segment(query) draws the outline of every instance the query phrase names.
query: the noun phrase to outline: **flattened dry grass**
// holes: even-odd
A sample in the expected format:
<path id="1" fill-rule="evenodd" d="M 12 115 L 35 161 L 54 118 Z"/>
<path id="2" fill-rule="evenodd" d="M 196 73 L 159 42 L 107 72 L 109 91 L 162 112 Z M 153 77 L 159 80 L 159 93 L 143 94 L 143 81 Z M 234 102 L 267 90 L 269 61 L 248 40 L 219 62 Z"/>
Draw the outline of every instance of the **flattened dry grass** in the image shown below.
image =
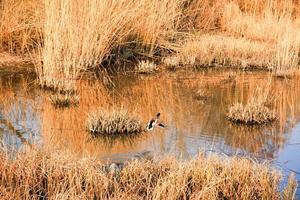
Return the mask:
<path id="1" fill-rule="evenodd" d="M 133 135 L 141 133 L 143 131 L 141 122 L 137 119 L 136 118 L 131 116 L 126 110 L 115 110 L 113 111 L 102 110 L 98 111 L 95 111 L 91 112 L 88 116 L 86 128 L 92 135 L 97 136 L 97 135 L 104 136 L 120 136 Z"/>
<path id="2" fill-rule="evenodd" d="M 237 38 L 232 36 L 220 35 L 212 35 L 214 34 L 197 36 L 191 38 L 182 46 L 180 51 L 176 55 L 166 59 L 168 65 L 176 65 L 180 64 L 183 65 L 207 67 L 209 66 L 226 67 L 262 69 L 272 70 L 277 73 L 289 72 L 298 67 L 299 58 L 297 54 L 300 42 L 300 38 L 294 37 L 288 28 L 285 36 L 279 39 L 274 43 L 270 43 L 252 40 L 241 37 Z M 291 40 L 295 39 L 295 41 Z"/>
<path id="3" fill-rule="evenodd" d="M 241 158 L 220 158 L 216 156 L 212 156 L 206 157 L 202 154 L 190 161 L 178 161 L 173 158 L 165 158 L 158 162 L 145 160 L 128 162 L 121 171 L 111 171 L 107 172 L 104 165 L 95 159 L 91 158 L 80 159 L 64 154 L 40 152 L 32 152 L 20 153 L 15 159 L 11 160 L 2 151 L 0 157 L 0 194 L 1 199 L 37 199 L 41 198 L 54 199 L 59 199 L 63 198 L 70 199 L 213 199 L 281 199 L 286 193 L 283 194 L 279 191 L 280 173 L 272 169 L 267 164 L 259 164 L 253 161 Z M 287 186 L 285 191 L 289 191 L 294 192 L 295 181 L 291 179 L 291 183 Z"/>
<path id="4" fill-rule="evenodd" d="M 264 68 L 268 68 L 269 64 L 269 59 L 271 56 L 273 50 L 268 48 L 266 44 L 261 43 L 247 40 L 243 38 L 236 38 L 228 36 L 220 35 L 203 35 L 198 37 L 193 38 L 184 45 L 177 56 L 178 56 L 182 65 L 201 66 L 205 67 L 209 66 L 240 67 L 249 67 Z"/>
<path id="5" fill-rule="evenodd" d="M 250 104 L 244 105 L 240 103 L 236 103 L 231 108 L 230 106 L 228 114 L 227 116 L 229 120 L 239 124 L 256 125 L 260 125 L 272 122 L 276 120 L 277 118 L 274 110 L 271 110 L 267 107 L 263 105 L 257 104 Z"/>
<path id="6" fill-rule="evenodd" d="M 214 28 L 218 31 L 207 31 L 203 30 L 204 34 L 197 32 L 191 35 L 179 49 L 177 53 L 171 57 L 166 59 L 168 65 L 176 64 L 205 67 L 210 66 L 214 66 L 223 67 L 223 66 L 247 68 L 255 68 L 272 70 L 277 73 L 290 73 L 294 70 L 299 68 L 299 55 L 300 39 L 299 32 L 300 28 L 299 24 L 292 15 L 290 6 L 292 6 L 291 1 L 287 1 L 286 5 L 281 7 L 272 8 L 275 4 L 265 5 L 260 8 L 258 2 L 245 1 L 244 3 L 238 1 L 224 2 L 215 1 L 213 5 L 221 10 L 213 16 L 207 19 L 208 27 L 212 26 L 214 22 L 220 26 Z M 257 11 L 245 12 L 245 8 L 243 8 L 243 4 L 247 4 L 252 9 L 259 9 L 261 13 L 257 13 Z M 205 22 L 203 15 L 201 19 Z M 191 3 L 194 4 L 200 5 L 196 3 Z M 205 3 L 203 6 L 207 6 Z M 207 16 L 210 14 L 206 13 Z"/>

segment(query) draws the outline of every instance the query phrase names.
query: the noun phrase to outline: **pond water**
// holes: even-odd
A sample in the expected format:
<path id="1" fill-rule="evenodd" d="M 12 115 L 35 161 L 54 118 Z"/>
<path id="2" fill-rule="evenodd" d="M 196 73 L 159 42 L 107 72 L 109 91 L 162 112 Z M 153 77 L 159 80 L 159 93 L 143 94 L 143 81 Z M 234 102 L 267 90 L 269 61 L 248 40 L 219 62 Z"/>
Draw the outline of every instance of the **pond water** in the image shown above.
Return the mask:
<path id="1" fill-rule="evenodd" d="M 57 109 L 52 105 L 49 97 L 50 92 L 42 91 L 34 85 L 34 77 L 24 74 L 0 74 L 0 139 L 7 149 L 13 151 L 29 145 L 34 145 L 49 149 L 62 150 L 71 152 L 78 156 L 94 156 L 104 160 L 110 160 L 114 162 L 123 162 L 133 158 L 159 156 L 172 154 L 184 159 L 192 158 L 200 151 L 214 152 L 226 156 L 246 156 L 259 161 L 269 161 L 276 167 L 283 171 L 284 175 L 294 172 L 298 181 L 300 180 L 300 79 L 296 77 L 289 79 L 283 79 L 271 77 L 265 72 L 209 71 L 188 71 L 168 72 L 151 75 L 140 75 L 132 74 L 112 76 L 112 83 L 106 85 L 96 79 L 82 80 L 78 82 L 77 86 L 81 101 L 77 107 L 69 109 Z M 86 120 L 89 112 L 99 109 L 120 109 L 120 107 L 127 110 L 142 121 L 145 126 L 148 120 L 155 116 L 157 112 L 161 112 L 161 120 L 166 126 L 165 130 L 159 128 L 135 138 L 110 140 L 102 138 L 91 138 L 86 129 Z M 276 110 L 278 118 L 276 122 L 271 125 L 260 127 L 248 127 L 234 125 L 225 118 L 230 106 L 237 102 L 247 102 L 258 88 L 261 88 L 262 93 L 267 95 L 267 105 Z M 206 97 L 202 99 L 196 98 L 196 94 L 200 89 Z"/>

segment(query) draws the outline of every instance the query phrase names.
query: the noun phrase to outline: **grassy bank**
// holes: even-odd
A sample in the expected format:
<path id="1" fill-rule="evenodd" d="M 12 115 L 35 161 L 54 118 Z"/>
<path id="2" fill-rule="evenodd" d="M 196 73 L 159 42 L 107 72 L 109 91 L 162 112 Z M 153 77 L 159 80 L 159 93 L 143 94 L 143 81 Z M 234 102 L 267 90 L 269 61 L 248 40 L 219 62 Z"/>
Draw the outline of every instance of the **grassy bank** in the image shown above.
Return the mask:
<path id="1" fill-rule="evenodd" d="M 205 157 L 201 154 L 193 160 L 184 162 L 180 162 L 172 158 L 167 158 L 160 162 L 148 161 L 133 161 L 125 164 L 124 168 L 120 171 L 115 168 L 103 166 L 99 161 L 91 158 L 80 159 L 69 156 L 54 153 L 50 154 L 45 152 L 32 152 L 28 153 L 21 153 L 12 161 L 1 151 L 0 159 L 1 163 L 0 170 L 0 194 L 1 199 L 39 199 L 45 197 L 49 199 L 161 199 L 292 199 L 294 192 L 295 182 L 291 180 L 289 184 L 283 192 L 279 192 L 278 188 L 281 175 L 264 164 L 259 164 L 246 159 L 236 158 L 220 158 L 215 156 Z"/>
<path id="2" fill-rule="evenodd" d="M 24 0 L 20 1 L 12 0 L 5 0 L 1 2 L 0 14 L 1 18 L 0 27 L 0 47 L 2 51 L 23 55 L 27 53 L 31 54 L 32 60 L 35 64 L 40 84 L 47 87 L 58 88 L 68 90 L 74 86 L 74 82 L 82 72 L 88 69 L 103 66 L 113 67 L 117 60 L 138 60 L 141 56 L 154 58 L 158 62 L 166 60 L 168 65 L 183 66 L 220 66 L 240 67 L 268 69 L 280 74 L 291 73 L 298 69 L 300 38 L 298 33 L 300 29 L 300 15 L 298 1 L 289 0 L 267 1 L 249 0 L 245 1 L 235 0 L 231 1 L 213 0 L 170 0 L 156 1 L 142 0 L 118 1 L 78 0 L 74 1 L 66 0 L 61 1 L 39 0 Z"/>

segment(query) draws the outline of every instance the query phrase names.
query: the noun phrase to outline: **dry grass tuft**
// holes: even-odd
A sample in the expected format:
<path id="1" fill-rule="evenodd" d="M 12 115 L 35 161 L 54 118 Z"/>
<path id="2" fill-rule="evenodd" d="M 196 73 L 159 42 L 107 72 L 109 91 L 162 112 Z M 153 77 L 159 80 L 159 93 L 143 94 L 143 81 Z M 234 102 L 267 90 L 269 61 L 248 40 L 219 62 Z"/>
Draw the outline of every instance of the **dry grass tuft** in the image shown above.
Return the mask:
<path id="1" fill-rule="evenodd" d="M 204 101 L 208 100 L 211 96 L 211 95 L 206 89 L 202 88 L 201 88 L 197 90 L 195 94 L 195 97 L 197 100 Z"/>
<path id="2" fill-rule="evenodd" d="M 98 136 L 96 135 L 103 136 L 112 136 L 121 135 L 119 136 L 134 135 L 140 133 L 143 131 L 141 123 L 139 120 L 131 116 L 128 112 L 124 110 L 112 111 L 100 110 L 102 111 L 95 111 L 90 113 L 87 120 L 87 128 L 89 132 L 93 135 Z"/>
<path id="3" fill-rule="evenodd" d="M 70 93 L 62 94 L 58 93 L 50 96 L 51 103 L 57 108 L 68 108 L 72 106 L 76 106 L 80 103 L 79 102 L 80 97 L 78 95 Z"/>
<path id="4" fill-rule="evenodd" d="M 276 120 L 277 118 L 275 110 L 272 110 L 265 106 L 267 104 L 271 102 L 268 102 L 268 98 L 270 91 L 270 86 L 272 79 L 269 79 L 267 84 L 263 87 L 257 87 L 252 91 L 254 92 L 248 94 L 252 95 L 248 99 L 246 103 L 246 104 L 239 103 L 235 103 L 234 105 L 229 108 L 229 113 L 228 111 L 227 117 L 229 120 L 239 124 L 254 125 L 260 125 L 272 122 Z"/>
<path id="5" fill-rule="evenodd" d="M 176 56 L 169 56 L 171 57 L 167 57 L 162 60 L 162 61 L 166 66 L 171 67 L 176 67 L 180 65 L 180 58 L 179 58 Z"/>
<path id="6" fill-rule="evenodd" d="M 271 110 L 265 106 L 261 105 L 254 104 L 250 104 L 244 105 L 240 103 L 237 103 L 230 107 L 227 117 L 230 120 L 236 123 L 251 125 L 258 125 L 265 124 L 271 122 L 272 122 L 277 119 L 275 112 L 276 111 Z"/>
<path id="7" fill-rule="evenodd" d="M 190 161 L 180 162 L 173 158 L 166 158 L 158 162 L 144 160 L 140 161 L 136 160 L 125 164 L 124 168 L 120 171 L 116 170 L 105 171 L 107 167 L 95 159 L 91 158 L 79 159 L 73 156 L 64 154 L 40 152 L 31 151 L 26 153 L 21 153 L 12 160 L 2 151 L 0 155 L 0 198 L 19 199 L 36 199 L 40 198 L 57 199 L 65 198 L 68 199 L 213 199 L 272 199 L 277 200 L 281 199 L 283 195 L 279 191 L 280 174 L 267 165 L 241 158 L 221 158 L 214 156 L 206 157 L 202 154 Z M 287 191 L 295 192 L 294 185 L 296 181 L 292 181 L 286 188 Z"/>
<path id="8" fill-rule="evenodd" d="M 158 69 L 157 65 L 156 64 L 152 62 L 147 60 L 148 61 L 140 61 L 136 67 L 136 69 L 135 67 L 136 72 L 144 74 L 148 74 L 156 72 Z"/>

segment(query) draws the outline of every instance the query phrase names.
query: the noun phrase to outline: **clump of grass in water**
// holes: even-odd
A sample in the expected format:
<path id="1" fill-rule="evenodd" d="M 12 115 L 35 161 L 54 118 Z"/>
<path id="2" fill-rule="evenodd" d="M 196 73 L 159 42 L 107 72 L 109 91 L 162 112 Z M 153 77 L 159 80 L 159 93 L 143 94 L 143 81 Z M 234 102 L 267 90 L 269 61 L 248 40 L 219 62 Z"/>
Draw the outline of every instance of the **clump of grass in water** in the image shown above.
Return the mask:
<path id="1" fill-rule="evenodd" d="M 79 98 L 79 96 L 75 94 L 69 93 L 63 94 L 59 93 L 50 96 L 51 103 L 57 108 L 68 108 L 72 106 L 77 106 L 79 103 L 80 96 Z"/>
<path id="2" fill-rule="evenodd" d="M 148 61 L 143 61 L 139 62 L 135 69 L 138 73 L 147 74 L 153 73 L 158 70 L 158 68 L 156 64 L 152 62 L 147 60 Z"/>
<path id="3" fill-rule="evenodd" d="M 244 105 L 240 103 L 236 103 L 231 107 L 230 108 L 227 116 L 229 120 L 234 121 L 232 122 L 238 123 L 252 125 L 260 125 L 275 121 L 277 117 L 274 110 L 271 110 L 267 107 L 263 105 L 251 104 Z"/>
<path id="4" fill-rule="evenodd" d="M 256 87 L 251 97 L 246 104 L 239 103 L 235 103 L 234 105 L 229 108 L 229 113 L 228 111 L 227 117 L 229 120 L 238 124 L 255 125 L 261 125 L 269 123 L 275 121 L 277 118 L 275 111 L 268 108 L 266 105 L 269 93 L 271 80 L 270 78 L 268 85 L 267 84 L 264 88 L 260 87 Z"/>
<path id="5" fill-rule="evenodd" d="M 127 111 L 123 110 L 109 112 L 109 111 L 102 110 L 100 111 L 95 111 L 88 115 L 87 124 L 87 128 L 90 133 L 96 136 L 96 135 L 107 136 L 114 136 L 119 135 L 123 136 L 130 135 L 134 135 L 142 132 L 142 127 L 141 122 L 137 119 L 133 117 L 130 116 Z"/>

